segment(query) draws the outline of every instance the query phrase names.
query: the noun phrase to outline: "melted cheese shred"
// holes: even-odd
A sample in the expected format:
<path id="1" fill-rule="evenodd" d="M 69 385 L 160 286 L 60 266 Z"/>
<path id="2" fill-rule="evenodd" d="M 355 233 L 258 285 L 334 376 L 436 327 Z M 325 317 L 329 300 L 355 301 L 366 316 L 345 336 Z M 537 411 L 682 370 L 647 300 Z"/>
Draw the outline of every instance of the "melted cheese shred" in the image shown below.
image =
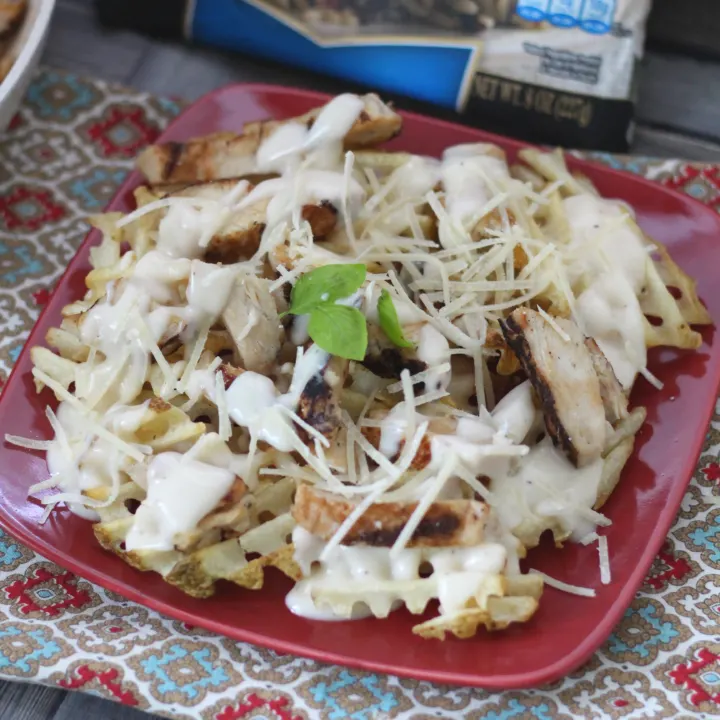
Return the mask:
<path id="1" fill-rule="evenodd" d="M 243 179 L 214 197 L 176 195 L 152 200 L 119 220 L 93 256 L 94 268 L 77 322 L 79 343 L 87 348 L 87 361 L 37 364 L 35 383 L 49 387 L 61 403 L 56 413 L 48 412 L 54 440 L 6 437 L 6 442 L 47 453 L 50 478 L 31 487 L 50 509 L 62 503 L 91 519 L 115 502 L 123 483 L 135 481 L 146 494 L 130 523 L 127 550 L 164 553 L 202 532 L 215 511 L 242 489 L 251 508 L 259 493 L 287 481 L 305 482 L 355 504 L 326 542 L 299 527 L 295 531 L 296 557 L 306 576 L 287 598 L 291 611 L 321 620 L 386 614 L 403 602 L 414 611 L 436 597 L 443 615 L 459 614 L 492 576 L 518 572 L 517 547 L 506 539 L 529 527 L 597 543 L 602 584 L 612 581 L 606 538 L 594 531 L 610 521 L 594 509 L 602 479 L 602 458 L 576 469 L 542 434 L 543 422 L 527 380 L 501 398 L 490 374 L 496 352 L 486 347 L 499 324 L 515 307 L 537 303 L 546 325 L 570 347 L 571 338 L 555 315 L 571 316 L 583 333 L 596 341 L 626 391 L 639 374 L 661 387 L 648 368 L 639 298 L 646 279 L 650 248 L 619 203 L 599 197 L 566 173 L 539 192 L 512 177 L 501 150 L 483 143 L 447 148 L 441 159 L 344 149 L 346 136 L 378 100 L 345 93 L 328 102 L 309 123 L 283 122 L 265 137 L 248 165 L 271 178 L 253 185 Z M 310 316 L 295 317 L 286 332 L 284 295 L 303 274 L 321 265 L 358 262 L 367 264 L 367 281 L 355 294 L 337 302 L 359 308 L 374 333 L 366 361 L 393 358 L 398 367 L 382 378 L 354 362 L 340 367 L 308 335 Z M 488 537 L 476 547 L 412 548 L 412 538 L 433 504 L 444 500 L 480 500 L 488 505 Z M 414 504 L 391 547 L 351 547 L 343 542 L 370 507 L 383 501 Z M 257 225 L 265 227 L 248 260 L 215 264 L 202 260 Z M 395 348 L 384 333 L 377 305 L 382 292 L 389 294 L 410 347 Z M 547 584 L 585 597 L 595 593 L 542 575 Z M 319 242 L 312 232 L 316 212 L 332 225 Z M 156 432 L 160 416 L 173 418 L 166 433 Z M 121 255 L 118 238 L 130 241 L 131 250 Z M 422 563 L 433 565 L 431 577 L 420 576 Z M 221 366 L 230 357 L 237 370 Z M 103 489 L 102 502 L 89 497 Z M 291 507 L 276 508 L 284 518 Z"/>

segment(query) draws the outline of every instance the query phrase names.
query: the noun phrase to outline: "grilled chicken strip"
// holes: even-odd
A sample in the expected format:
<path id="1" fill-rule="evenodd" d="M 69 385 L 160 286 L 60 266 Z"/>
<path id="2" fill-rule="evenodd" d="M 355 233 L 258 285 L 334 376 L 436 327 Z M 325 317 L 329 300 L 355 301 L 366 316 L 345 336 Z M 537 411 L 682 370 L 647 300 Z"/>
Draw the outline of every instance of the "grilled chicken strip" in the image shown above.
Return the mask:
<path id="1" fill-rule="evenodd" d="M 601 456 L 607 433 L 605 412 L 600 385 L 591 354 L 580 331 L 574 323 L 560 318 L 555 321 L 569 337 L 569 343 L 535 311 L 527 308 L 517 308 L 502 324 L 503 335 L 519 360 L 539 397 L 544 416 L 546 428 L 553 441 L 578 468 L 592 463 Z"/>
<path id="2" fill-rule="evenodd" d="M 417 351 L 416 347 L 404 348 L 399 348 L 393 344 L 379 326 L 373 323 L 368 323 L 368 344 L 365 357 L 361 364 L 378 377 L 389 379 L 399 379 L 402 371 L 407 369 L 412 376 L 427 369 L 428 365 L 417 357 Z M 420 392 L 425 385 L 420 384 L 416 386 L 416 391 Z"/>
<path id="3" fill-rule="evenodd" d="M 257 251 L 266 226 L 267 210 L 271 198 L 264 198 L 238 211 L 210 240 L 203 259 L 208 262 L 230 264 L 251 258 Z M 300 216 L 310 224 L 315 239 L 322 239 L 331 233 L 336 227 L 339 212 L 329 201 L 323 200 L 316 203 L 308 203 L 302 207 Z M 193 197 L 220 201 L 237 186 L 239 179 L 233 178 L 188 185 L 171 193 L 159 193 L 163 196 Z M 250 184 L 248 193 L 254 188 Z"/>
<path id="4" fill-rule="evenodd" d="M 409 467 L 413 470 L 421 470 L 427 467 L 432 459 L 432 438 L 437 435 L 453 435 L 457 426 L 457 418 L 449 417 L 437 417 L 433 418 L 423 417 L 429 422 L 428 430 L 422 438 Z M 380 450 L 382 434 L 381 427 L 363 427 L 360 432 L 376 449 Z M 372 410 L 368 414 L 368 418 L 375 421 L 381 421 L 386 419 L 391 411 L 385 408 Z M 402 453 L 405 445 L 404 437 L 397 444 L 397 451 L 395 455 L 389 458 L 392 462 L 396 462 Z"/>
<path id="5" fill-rule="evenodd" d="M 222 316 L 223 323 L 233 338 L 240 365 L 245 369 L 261 373 L 269 373 L 275 362 L 282 344 L 283 331 L 276 307 L 275 300 L 268 288 L 270 281 L 253 277 L 242 277 L 236 281 Z"/>
<path id="6" fill-rule="evenodd" d="M 483 542 L 489 517 L 489 508 L 481 501 L 461 500 L 443 500 L 432 503 L 408 543 L 407 547 L 428 547 L 473 546 Z M 354 502 L 333 494 L 315 489 L 308 485 L 301 485 L 296 493 L 292 514 L 297 523 L 309 532 L 325 540 L 329 540 L 356 506 Z M 392 546 L 417 506 L 416 502 L 381 502 L 373 505 L 359 518 L 342 541 L 342 545 L 362 545 L 380 547 Z"/>
<path id="7" fill-rule="evenodd" d="M 334 439 L 341 426 L 341 419 L 340 396 L 349 368 L 349 362 L 343 358 L 327 355 L 327 362 L 321 370 L 310 378 L 301 392 L 296 411 L 297 415 L 313 428 L 330 440 Z M 299 429 L 301 436 L 303 429 Z"/>
<path id="8" fill-rule="evenodd" d="M 181 143 L 172 142 L 149 146 L 138 158 L 137 166 L 151 184 L 164 183 L 189 183 L 250 175 L 257 171 L 255 155 L 262 142 L 280 126 L 289 122 L 304 124 L 309 128 L 323 109 L 322 106 L 296 118 L 282 121 L 258 121 L 245 124 L 241 134 L 222 132 Z M 363 148 L 376 145 L 395 137 L 401 130 L 403 119 L 373 93 L 362 97 L 364 109 L 345 137 L 345 149 Z"/>

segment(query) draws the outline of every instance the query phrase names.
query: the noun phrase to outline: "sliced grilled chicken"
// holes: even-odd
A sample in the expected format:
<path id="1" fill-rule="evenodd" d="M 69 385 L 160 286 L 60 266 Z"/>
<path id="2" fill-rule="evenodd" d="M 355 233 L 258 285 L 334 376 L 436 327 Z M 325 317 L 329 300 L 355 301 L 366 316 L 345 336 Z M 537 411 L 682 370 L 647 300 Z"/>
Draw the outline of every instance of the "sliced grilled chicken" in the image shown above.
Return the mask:
<path id="1" fill-rule="evenodd" d="M 267 197 L 259 200 L 235 213 L 228 223 L 211 238 L 203 258 L 208 262 L 216 262 L 230 264 L 251 258 L 258 250 L 266 226 L 268 205 L 271 198 Z M 336 227 L 339 211 L 328 201 L 324 200 L 317 203 L 304 205 L 301 210 L 302 218 L 310 223 L 315 239 L 321 239 L 330 234 Z M 239 180 L 235 178 L 188 185 L 171 193 L 160 193 L 180 197 L 194 197 L 220 201 L 235 188 Z M 254 188 L 250 184 L 248 192 Z"/>
<path id="2" fill-rule="evenodd" d="M 233 339 L 240 364 L 244 369 L 262 373 L 270 373 L 281 347 L 283 331 L 278 315 L 274 298 L 270 293 L 268 280 L 252 277 L 242 277 L 235 283 L 227 305 L 222 315 L 222 320 Z"/>
<path id="3" fill-rule="evenodd" d="M 484 503 L 472 500 L 442 500 L 432 503 L 408 543 L 407 547 L 430 547 L 473 546 L 483 542 L 489 517 L 489 508 Z M 292 513 L 297 523 L 309 532 L 328 541 L 355 508 L 356 503 L 336 495 L 316 489 L 308 485 L 300 485 L 296 493 Z M 371 505 L 356 522 L 342 541 L 342 545 L 362 545 L 380 547 L 391 547 L 418 505 L 414 502 L 381 502 Z"/>
<path id="4" fill-rule="evenodd" d="M 221 179 L 194 182 L 170 183 L 159 183 L 151 186 L 152 192 L 159 197 L 165 197 L 169 195 L 183 193 L 189 196 L 197 195 L 197 189 L 202 193 L 206 187 L 219 186 L 223 188 L 227 191 L 231 190 L 237 183 L 244 180 L 252 185 L 256 185 L 266 180 L 278 177 L 273 173 L 255 173 L 240 177 L 220 178 Z"/>
<path id="5" fill-rule="evenodd" d="M 334 439 L 341 426 L 341 416 L 340 397 L 350 364 L 346 359 L 328 355 L 326 363 L 320 371 L 311 376 L 300 393 L 296 411 L 299 417 L 324 436 L 330 440 Z"/>
<path id="6" fill-rule="evenodd" d="M 421 420 L 429 420 L 428 430 L 422 438 L 410 465 L 410 470 L 421 470 L 427 467 L 432 459 L 432 438 L 436 435 L 453 435 L 457 426 L 457 418 L 449 417 L 426 418 L 426 417 Z M 382 450 L 382 429 L 378 427 L 362 427 L 361 431 L 368 441 L 378 450 Z M 378 408 L 368 413 L 368 419 L 375 421 L 382 421 L 389 417 L 391 410 Z M 399 458 L 405 445 L 405 439 L 401 438 L 397 443 L 396 451 L 389 459 L 394 463 Z"/>
<path id="7" fill-rule="evenodd" d="M 173 142 L 149 146 L 138 158 L 137 166 L 151 184 L 164 183 L 186 183 L 246 176 L 256 172 L 255 154 L 263 141 L 281 125 L 289 122 L 302 123 L 310 128 L 323 108 L 316 108 L 301 116 L 283 121 L 268 120 L 246 123 L 241 134 L 222 132 L 181 143 Z M 377 145 L 390 139 L 400 132 L 402 125 L 402 118 L 375 95 L 371 94 L 362 97 L 365 108 L 347 134 L 344 142 L 346 150 Z"/>
<path id="8" fill-rule="evenodd" d="M 427 369 L 427 364 L 418 358 L 416 347 L 404 348 L 399 348 L 390 341 L 380 327 L 374 323 L 368 323 L 368 344 L 365 358 L 362 362 L 363 366 L 379 377 L 389 379 L 399 379 L 402 371 L 406 369 L 414 375 Z M 425 385 L 420 384 L 415 386 L 417 392 L 421 391 Z"/>
<path id="9" fill-rule="evenodd" d="M 585 344 L 583 335 L 574 323 L 557 317 L 556 322 L 569 337 L 568 342 L 535 311 L 527 308 L 518 308 L 502 323 L 503 335 L 518 358 L 539 397 L 545 420 L 546 429 L 553 441 L 578 468 L 593 462 L 601 456 L 607 433 L 605 414 L 599 381 L 590 352 Z"/>
<path id="10" fill-rule="evenodd" d="M 399 134 L 402 128 L 402 118 L 388 104 L 384 103 L 378 95 L 372 93 L 361 96 L 364 106 L 357 119 L 346 135 L 344 141 L 344 149 L 352 150 L 376 146 L 393 138 Z M 303 115 L 287 120 L 268 120 L 246 123 L 243 129 L 244 133 L 251 133 L 265 139 L 278 127 L 289 122 L 301 123 L 311 128 L 324 106 L 313 109 Z"/>
<path id="11" fill-rule="evenodd" d="M 590 353 L 594 368 L 600 384 L 600 391 L 605 411 L 606 420 L 613 425 L 628 416 L 628 399 L 613 370 L 611 365 L 593 338 L 585 338 L 585 344 Z"/>

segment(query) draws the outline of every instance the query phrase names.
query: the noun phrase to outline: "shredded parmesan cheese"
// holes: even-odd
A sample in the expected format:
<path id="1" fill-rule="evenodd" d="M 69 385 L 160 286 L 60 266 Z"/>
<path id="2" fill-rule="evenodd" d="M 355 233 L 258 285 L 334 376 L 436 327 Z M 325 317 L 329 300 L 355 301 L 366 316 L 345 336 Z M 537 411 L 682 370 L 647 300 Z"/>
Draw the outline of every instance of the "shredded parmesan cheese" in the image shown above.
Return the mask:
<path id="1" fill-rule="evenodd" d="M 549 586 L 567 593 L 584 597 L 595 597 L 596 593 L 594 589 L 575 585 L 564 582 L 550 576 L 536 569 L 530 569 L 528 573 L 539 575 L 544 581 Z"/>
<path id="2" fill-rule="evenodd" d="M 538 312 L 543 318 L 564 341 L 570 343 L 570 337 L 560 326 L 546 311 L 539 307 Z"/>
<path id="3" fill-rule="evenodd" d="M 652 385 L 658 390 L 662 390 L 665 384 L 649 371 L 647 367 L 641 367 L 639 370 L 640 374 Z"/>
<path id="4" fill-rule="evenodd" d="M 606 585 L 611 582 L 611 571 L 609 557 L 607 536 L 598 536 L 598 550 L 600 567 L 601 583 Z"/>
<path id="5" fill-rule="evenodd" d="M 215 402 L 218 410 L 219 426 L 218 433 L 222 439 L 227 442 L 231 436 L 231 427 L 224 381 L 222 372 L 215 372 Z"/>
<path id="6" fill-rule="evenodd" d="M 396 554 L 405 548 L 422 519 L 455 470 L 457 459 L 453 453 L 449 453 L 436 477 L 432 482 L 403 528 L 390 551 L 391 556 Z"/>
<path id="7" fill-rule="evenodd" d="M 183 374 L 178 385 L 178 389 L 182 392 L 186 390 L 191 376 L 198 364 L 199 360 L 208 338 L 210 327 L 209 323 L 205 323 L 200 329 L 195 340 L 187 365 L 184 370 Z"/>
<path id="8" fill-rule="evenodd" d="M 10 444 L 21 448 L 33 450 L 39 450 L 43 451 L 52 446 L 52 441 L 47 441 L 7 434 L 5 436 L 5 441 Z"/>

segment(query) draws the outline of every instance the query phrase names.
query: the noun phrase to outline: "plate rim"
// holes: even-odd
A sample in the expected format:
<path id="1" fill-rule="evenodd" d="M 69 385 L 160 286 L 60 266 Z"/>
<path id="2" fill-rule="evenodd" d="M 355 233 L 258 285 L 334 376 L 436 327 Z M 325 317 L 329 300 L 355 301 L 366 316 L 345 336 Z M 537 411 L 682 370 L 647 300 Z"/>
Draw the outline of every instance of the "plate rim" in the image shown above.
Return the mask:
<path id="1" fill-rule="evenodd" d="M 272 649 L 278 652 L 338 665 L 430 682 L 495 690 L 531 688 L 564 677 L 585 663 L 611 633 L 640 586 L 676 517 L 700 456 L 705 436 L 704 432 L 698 435 L 685 455 L 691 469 L 686 478 L 674 485 L 657 519 L 653 533 L 640 558 L 610 607 L 622 609 L 613 616 L 608 612 L 589 634 L 583 637 L 572 652 L 539 669 L 522 673 L 485 676 L 470 672 L 406 669 L 381 660 L 364 660 L 293 641 L 272 638 L 251 629 L 230 626 L 206 616 L 199 616 L 159 599 L 144 596 L 141 590 L 73 558 L 61 549 L 26 531 L 4 504 L 0 504 L 0 526 L 35 552 L 77 575 L 162 614 L 212 631 L 222 636 Z M 224 93 L 243 92 L 274 93 L 323 101 L 333 97 L 328 93 L 267 83 L 231 83 L 219 87 L 203 95 L 184 108 L 159 135 L 155 142 L 162 142 L 181 121 L 185 114 Z M 709 215 L 720 229 L 720 217 L 708 206 L 689 195 L 664 186 L 645 177 L 599 163 L 591 158 L 578 158 L 566 151 L 571 164 L 597 166 L 611 176 L 630 177 L 636 183 L 653 192 L 673 196 Z M 49 302 L 39 314 L 9 375 L 0 398 L 0 415 L 4 408 L 3 401 L 9 387 L 22 381 L 20 369 L 34 344 L 45 344 L 36 338 L 51 307 Z M 516 149 L 533 148 L 537 145 L 458 123 L 410 111 L 400 111 L 404 117 L 431 122 L 451 130 L 462 128 L 481 132 L 488 142 L 499 141 Z M 53 292 L 62 285 L 80 262 L 80 255 L 100 232 L 91 227 L 53 287 Z M 138 183 L 141 174 L 133 168 L 101 212 L 112 211 Z M 708 384 L 716 398 L 720 380 L 720 362 L 717 362 Z M 715 404 L 712 400 L 701 417 L 706 428 L 713 416 Z M 0 443 L 0 458 L 7 445 Z"/>

